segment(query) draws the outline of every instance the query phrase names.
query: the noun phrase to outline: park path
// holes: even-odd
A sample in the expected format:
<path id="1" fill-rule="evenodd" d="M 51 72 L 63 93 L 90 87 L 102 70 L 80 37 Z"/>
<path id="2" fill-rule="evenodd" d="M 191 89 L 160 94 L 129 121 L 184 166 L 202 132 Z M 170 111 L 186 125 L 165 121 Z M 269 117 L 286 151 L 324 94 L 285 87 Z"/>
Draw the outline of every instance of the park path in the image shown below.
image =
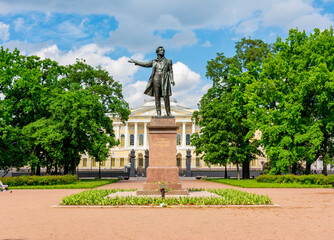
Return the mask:
<path id="1" fill-rule="evenodd" d="M 169 239 L 256 239 L 301 239 L 305 240 L 312 239 L 332 239 L 334 235 L 334 189 L 240 189 L 248 192 L 269 195 L 280 208 L 148 208 L 55 208 L 51 206 L 59 203 L 63 197 L 84 190 L 16 190 L 0 193 L 0 240 L 9 239 L 13 240 L 26 239 L 36 240 L 43 239 L 75 240 L 96 239 Z M 194 180 L 182 180 L 183 187 L 202 188 L 235 188 L 216 183 Z M 129 181 L 122 181 L 100 188 L 141 188 L 143 180 L 131 180 Z"/>

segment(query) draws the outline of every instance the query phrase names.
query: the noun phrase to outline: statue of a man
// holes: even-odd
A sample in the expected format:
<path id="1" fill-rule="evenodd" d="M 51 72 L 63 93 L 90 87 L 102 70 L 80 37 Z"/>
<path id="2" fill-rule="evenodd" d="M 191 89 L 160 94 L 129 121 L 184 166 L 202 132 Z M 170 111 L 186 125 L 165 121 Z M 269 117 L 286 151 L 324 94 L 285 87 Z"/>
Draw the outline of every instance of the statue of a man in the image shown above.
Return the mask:
<path id="1" fill-rule="evenodd" d="M 170 106 L 170 102 L 169 98 L 172 94 L 171 85 L 176 85 L 173 78 L 172 61 L 164 57 L 165 50 L 161 45 L 156 49 L 157 59 L 152 60 L 148 62 L 140 62 L 132 59 L 127 61 L 143 67 L 152 67 L 152 73 L 149 79 L 148 83 L 144 92 L 144 94 L 155 97 L 155 104 L 158 117 L 161 116 L 161 97 L 165 98 L 164 99 L 165 107 L 167 116 L 171 116 Z"/>

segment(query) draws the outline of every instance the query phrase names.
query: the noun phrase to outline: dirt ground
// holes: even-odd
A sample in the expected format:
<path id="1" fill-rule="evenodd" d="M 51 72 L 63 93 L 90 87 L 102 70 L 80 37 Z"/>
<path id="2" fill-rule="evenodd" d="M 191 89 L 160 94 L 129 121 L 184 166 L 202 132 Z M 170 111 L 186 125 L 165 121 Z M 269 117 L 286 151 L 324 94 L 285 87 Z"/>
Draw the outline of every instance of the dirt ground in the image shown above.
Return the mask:
<path id="1" fill-rule="evenodd" d="M 334 189 L 240 189 L 249 192 L 268 195 L 273 199 L 274 203 L 282 206 L 278 208 L 54 208 L 53 205 L 60 203 L 63 197 L 84 190 L 16 190 L 0 193 L 0 240 L 11 239 L 11 240 L 36 239 L 82 240 L 89 239 L 179 239 L 266 239 L 333 239 L 334 233 Z M 181 180 L 183 187 L 222 188 L 230 188 L 225 185 L 195 180 Z M 122 181 L 100 188 L 141 188 L 144 181 L 134 181 Z"/>

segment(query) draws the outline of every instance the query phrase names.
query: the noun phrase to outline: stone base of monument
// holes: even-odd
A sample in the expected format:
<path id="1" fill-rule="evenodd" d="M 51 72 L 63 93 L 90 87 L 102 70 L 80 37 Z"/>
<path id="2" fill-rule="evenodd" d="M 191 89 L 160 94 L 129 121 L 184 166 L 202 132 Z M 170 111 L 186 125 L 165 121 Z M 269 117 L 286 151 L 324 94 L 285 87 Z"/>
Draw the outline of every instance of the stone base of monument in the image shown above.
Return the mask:
<path id="1" fill-rule="evenodd" d="M 175 123 L 175 117 L 152 117 L 152 119 L 149 126 L 148 125 L 150 146 L 149 153 L 149 166 L 146 171 L 146 181 L 143 185 L 143 189 L 137 191 L 137 195 L 161 195 L 159 184 L 163 183 L 166 184 L 166 195 L 188 195 L 188 191 L 183 189 L 181 184 L 179 181 L 179 171 L 176 165 L 176 135 L 178 127 Z"/>

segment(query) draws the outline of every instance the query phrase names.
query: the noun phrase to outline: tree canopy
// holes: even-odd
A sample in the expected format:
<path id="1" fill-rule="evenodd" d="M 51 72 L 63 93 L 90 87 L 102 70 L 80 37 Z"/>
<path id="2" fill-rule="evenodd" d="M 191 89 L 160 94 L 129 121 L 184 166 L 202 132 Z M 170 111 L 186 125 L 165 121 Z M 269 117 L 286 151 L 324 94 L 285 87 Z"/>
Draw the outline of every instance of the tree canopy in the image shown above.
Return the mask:
<path id="1" fill-rule="evenodd" d="M 323 159 L 325 175 L 327 163 L 333 161 L 334 153 L 333 143 L 334 111 L 334 80 L 333 75 L 334 61 L 334 45 L 333 28 L 322 31 L 316 29 L 309 35 L 296 29 L 291 29 L 288 38 L 283 42 L 279 37 L 274 45 L 276 54 L 269 55 L 265 60 L 258 80 L 248 87 L 248 107 L 250 111 L 254 111 L 258 128 L 262 131 L 262 143 L 270 160 L 272 173 L 286 173 L 290 171 L 296 173 L 296 166 L 306 161 L 306 172 L 309 173 L 311 164 L 318 158 Z"/>
<path id="2" fill-rule="evenodd" d="M 18 50 L 11 51 L 0 48 L 0 92 L 3 96 L 0 100 L 0 168 L 5 169 L 27 165 L 31 167 L 33 173 L 38 173 L 40 167 L 46 167 L 48 173 L 63 169 L 66 174 L 69 170 L 73 172 L 80 161 L 81 154 L 86 153 L 100 161 L 108 156 L 109 148 L 119 143 L 115 139 L 110 116 L 117 116 L 126 121 L 130 112 L 128 105 L 123 98 L 121 85 L 111 77 L 109 73 L 99 67 L 94 68 L 79 60 L 74 65 L 61 66 L 56 62 L 49 59 L 42 60 L 35 56 L 22 56 Z"/>
<path id="3" fill-rule="evenodd" d="M 243 170 L 243 178 L 249 178 L 249 165 L 251 160 L 261 153 L 258 149 L 258 144 L 257 140 L 252 138 L 255 131 L 255 126 L 250 121 L 248 117 L 249 114 L 245 103 L 246 86 L 257 80 L 259 73 L 263 57 L 269 54 L 272 47 L 261 40 L 245 39 L 236 43 L 236 55 L 230 58 L 225 57 L 223 53 L 218 53 L 216 58 L 208 61 L 207 68 L 207 76 L 213 81 L 213 85 L 203 97 L 198 105 L 199 110 L 195 112 L 193 116 L 197 121 L 201 127 L 201 133 L 192 135 L 192 143 L 196 148 L 196 154 L 202 154 L 203 160 L 210 164 L 218 164 L 225 165 L 229 163 L 234 163 L 237 167 L 239 177 L 239 164 L 242 164 Z"/>

